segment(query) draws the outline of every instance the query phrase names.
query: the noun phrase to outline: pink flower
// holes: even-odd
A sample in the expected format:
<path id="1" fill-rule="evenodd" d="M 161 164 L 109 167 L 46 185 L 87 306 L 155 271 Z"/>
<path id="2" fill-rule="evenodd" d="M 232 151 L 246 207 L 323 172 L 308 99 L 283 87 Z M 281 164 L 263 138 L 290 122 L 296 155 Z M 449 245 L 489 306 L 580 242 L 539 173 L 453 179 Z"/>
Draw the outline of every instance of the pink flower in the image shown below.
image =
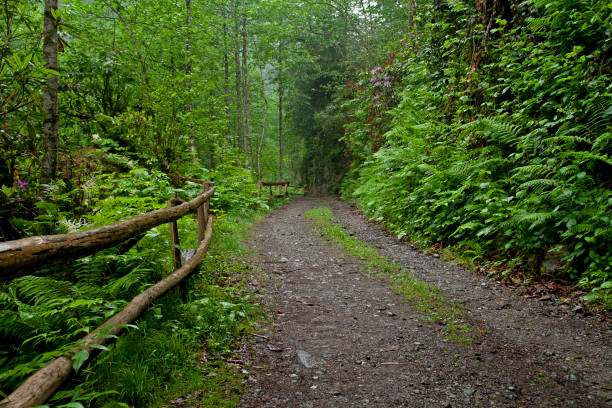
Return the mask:
<path id="1" fill-rule="evenodd" d="M 376 66 L 378 67 L 373 68 L 371 71 L 372 75 L 373 74 L 382 69 L 380 66 Z"/>
<path id="2" fill-rule="evenodd" d="M 380 98 L 381 94 L 380 93 L 376 93 L 373 98 L 374 100 L 375 98 L 375 100 Z"/>
<path id="3" fill-rule="evenodd" d="M 28 184 L 26 181 L 22 180 L 18 180 L 16 184 L 16 188 L 21 191 L 25 191 L 28 185 Z"/>
<path id="4" fill-rule="evenodd" d="M 390 86 L 390 82 L 391 81 L 387 80 L 384 82 L 384 86 L 386 87 L 389 87 Z"/>

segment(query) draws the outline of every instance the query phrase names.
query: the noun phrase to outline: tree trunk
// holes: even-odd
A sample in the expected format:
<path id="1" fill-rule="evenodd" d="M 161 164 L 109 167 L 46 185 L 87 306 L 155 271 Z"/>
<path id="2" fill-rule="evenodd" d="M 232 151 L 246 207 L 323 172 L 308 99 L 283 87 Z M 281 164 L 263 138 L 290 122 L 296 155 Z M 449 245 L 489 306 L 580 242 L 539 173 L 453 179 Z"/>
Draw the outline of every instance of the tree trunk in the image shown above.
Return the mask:
<path id="1" fill-rule="evenodd" d="M 243 106 L 244 110 L 244 118 L 245 122 L 244 126 L 245 142 L 244 149 L 248 156 L 249 164 L 249 168 L 253 170 L 253 159 L 251 141 L 250 116 L 249 84 L 248 75 L 247 44 L 247 13 L 245 0 L 242 0 L 242 61 L 243 67 L 242 71 L 243 77 L 243 88 L 244 102 Z"/>
<path id="2" fill-rule="evenodd" d="M 237 124 L 236 128 L 237 134 L 236 140 L 239 153 L 243 152 L 244 135 L 243 130 L 243 94 L 242 87 L 243 83 L 242 78 L 241 66 L 239 54 L 238 33 L 239 29 L 238 18 L 237 1 L 236 1 L 233 8 L 234 16 L 234 43 L 233 52 L 235 67 L 236 82 L 235 86 L 236 90 L 236 106 Z"/>
<path id="3" fill-rule="evenodd" d="M 229 94 L 230 90 L 229 79 L 229 66 L 228 43 L 227 39 L 228 35 L 227 20 L 227 15 L 225 7 L 223 5 L 222 17 L 223 15 L 223 33 L 224 55 L 224 69 L 225 109 L 225 118 L 227 125 L 227 137 L 228 143 L 232 144 L 231 139 L 231 126 L 229 125 L 230 119 L 230 105 Z"/>
<path id="4" fill-rule="evenodd" d="M 57 98 L 58 88 L 58 76 L 50 73 L 43 91 L 43 105 L 44 117 L 42 129 L 43 135 L 44 154 L 42 160 L 40 184 L 49 184 L 55 177 L 57 163 L 58 147 L 58 102 Z M 43 60 L 45 64 L 45 68 L 57 71 L 58 67 L 57 42 L 58 41 L 56 21 L 51 10 L 57 10 L 58 6 L 58 0 L 45 0 L 44 5 L 44 26 L 43 35 L 44 39 L 43 52 Z"/>
<path id="5" fill-rule="evenodd" d="M 264 139 L 267 120 L 268 108 L 268 102 L 266 94 L 265 85 L 265 81 L 263 75 L 263 69 L 264 68 L 260 67 L 260 71 L 262 91 L 262 98 L 264 102 L 264 108 L 262 124 L 261 135 L 258 141 L 256 153 L 257 166 L 257 170 L 258 180 L 262 180 L 261 159 L 261 153 Z"/>
<path id="6" fill-rule="evenodd" d="M 193 105 L 191 101 L 192 93 L 191 79 L 192 69 L 192 52 L 191 29 L 191 0 L 185 0 L 186 10 L 186 24 L 187 28 L 186 49 L 187 57 L 186 70 L 188 88 L 187 92 L 188 98 L 188 104 L 187 109 L 189 116 L 189 121 L 188 125 L 190 132 L 190 146 L 194 161 L 198 160 L 197 159 L 193 119 L 192 115 L 193 111 Z"/>
<path id="7" fill-rule="evenodd" d="M 279 106 L 278 110 L 279 114 L 278 122 L 279 128 L 279 180 L 283 180 L 283 126 L 282 128 L 283 120 L 283 96 L 284 90 L 283 85 L 282 66 L 283 60 L 282 56 L 283 50 L 283 43 L 281 39 L 279 42 L 278 65 L 278 86 Z"/>

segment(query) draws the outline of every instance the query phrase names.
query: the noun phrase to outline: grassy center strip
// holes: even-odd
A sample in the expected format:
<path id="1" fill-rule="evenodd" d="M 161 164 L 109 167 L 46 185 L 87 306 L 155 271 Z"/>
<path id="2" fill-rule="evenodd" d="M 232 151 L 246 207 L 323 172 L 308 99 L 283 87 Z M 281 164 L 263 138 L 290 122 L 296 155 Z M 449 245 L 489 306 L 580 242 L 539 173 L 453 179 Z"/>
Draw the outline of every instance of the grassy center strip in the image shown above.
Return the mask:
<path id="1" fill-rule="evenodd" d="M 464 312 L 463 308 L 438 291 L 436 287 L 428 283 L 420 281 L 396 263 L 381 254 L 374 248 L 360 241 L 350 234 L 334 219 L 332 210 L 327 207 L 318 207 L 305 212 L 305 216 L 313 220 L 318 230 L 331 241 L 342 247 L 351 255 L 362 261 L 365 271 L 382 278 L 390 283 L 393 291 L 406 297 L 412 306 L 421 313 L 423 322 L 443 324 L 445 328 L 446 338 L 450 340 L 471 345 L 472 339 L 469 334 L 477 330 L 471 326 L 460 321 Z"/>

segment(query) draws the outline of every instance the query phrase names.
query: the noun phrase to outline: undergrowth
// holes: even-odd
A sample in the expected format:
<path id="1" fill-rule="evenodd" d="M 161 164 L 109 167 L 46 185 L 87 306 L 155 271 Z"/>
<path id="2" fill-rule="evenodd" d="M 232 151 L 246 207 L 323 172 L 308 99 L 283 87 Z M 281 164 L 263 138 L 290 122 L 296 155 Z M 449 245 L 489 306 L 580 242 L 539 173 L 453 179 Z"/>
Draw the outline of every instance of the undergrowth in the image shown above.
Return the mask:
<path id="1" fill-rule="evenodd" d="M 334 219 L 332 210 L 327 207 L 313 208 L 306 212 L 305 216 L 314 220 L 318 229 L 329 239 L 342 247 L 351 255 L 363 261 L 367 271 L 388 281 L 395 292 L 404 296 L 410 301 L 412 306 L 421 313 L 425 322 L 432 323 L 440 323 L 444 324 L 447 339 L 471 345 L 472 340 L 469 334 L 476 329 L 460 321 L 463 311 L 460 305 L 452 301 L 438 291 L 435 286 L 419 280 L 399 265 L 381 254 L 374 248 L 360 241 L 350 234 Z"/>
<path id="2" fill-rule="evenodd" d="M 206 175 L 224 184 L 212 202 L 215 223 L 211 246 L 198 271 L 153 304 L 124 334 L 81 367 L 78 374 L 48 401 L 49 406 L 75 407 L 157 406 L 177 395 L 197 394 L 197 403 L 206 407 L 236 407 L 243 375 L 225 362 L 241 337 L 252 329 L 253 322 L 261 317 L 261 311 L 242 287 L 242 279 L 251 271 L 246 263 L 247 249 L 243 243 L 243 235 L 257 216 L 284 201 L 275 199 L 269 206 L 264 200 L 254 198 L 255 184 L 250 178 L 232 178 L 234 171 Z M 110 248 L 64 266 L 56 266 L 4 283 L 0 290 L 0 393 L 8 394 L 27 377 L 124 307 L 131 298 L 167 275 L 172 269 L 168 227 L 163 225 L 148 231 L 135 247 L 122 254 L 118 248 Z M 91 204 L 101 209 L 87 214 L 77 222 L 60 222 L 65 213 L 51 213 L 55 232 L 66 232 L 101 225 L 164 206 L 174 192 L 166 176 L 141 169 L 130 174 L 112 178 L 100 176 L 91 186 L 90 197 L 107 197 Z M 190 215 L 178 220 L 181 249 L 197 248 L 197 220 Z M 200 185 L 189 183 L 178 191 L 186 199 L 202 190 Z"/>
<path id="3" fill-rule="evenodd" d="M 608 309 L 612 308 L 612 165 L 610 144 L 612 132 L 612 91 L 609 67 L 610 5 L 604 1 L 524 0 L 503 17 L 493 6 L 488 26 L 481 23 L 479 11 L 461 1 L 438 7 L 420 4 L 421 23 L 390 62 L 363 72 L 350 97 L 341 99 L 345 121 L 343 141 L 354 160 L 341 188 L 343 197 L 355 200 L 371 218 L 383 222 L 398 236 L 431 245 L 450 247 L 473 264 L 489 266 L 506 279 L 552 283 L 569 287 L 576 286 L 585 293 L 584 300 Z"/>

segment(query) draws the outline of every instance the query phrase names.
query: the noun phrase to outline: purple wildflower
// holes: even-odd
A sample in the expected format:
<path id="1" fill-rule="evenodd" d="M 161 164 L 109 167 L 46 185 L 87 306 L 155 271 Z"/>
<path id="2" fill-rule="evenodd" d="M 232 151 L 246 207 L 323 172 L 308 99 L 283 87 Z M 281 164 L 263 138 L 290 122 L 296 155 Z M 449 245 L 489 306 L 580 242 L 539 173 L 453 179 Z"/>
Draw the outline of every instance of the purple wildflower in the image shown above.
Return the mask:
<path id="1" fill-rule="evenodd" d="M 381 94 L 380 93 L 376 93 L 373 98 L 373 99 L 377 100 L 376 99 L 380 98 Z"/>
<path id="2" fill-rule="evenodd" d="M 377 76 L 373 76 L 370 80 L 371 83 L 373 83 L 377 80 Z"/>
<path id="3" fill-rule="evenodd" d="M 25 191 L 28 185 L 28 184 L 26 181 L 22 180 L 18 180 L 16 184 L 17 189 L 21 191 Z"/>
<path id="4" fill-rule="evenodd" d="M 374 83 L 374 86 L 378 86 L 377 87 L 381 85 L 381 82 L 380 81 L 376 81 L 378 82 Z"/>
<path id="5" fill-rule="evenodd" d="M 382 69 L 380 66 L 376 66 L 378 67 L 373 68 L 371 71 L 372 75 L 373 74 Z"/>
<path id="6" fill-rule="evenodd" d="M 387 80 L 384 82 L 384 86 L 386 87 L 389 87 L 390 86 L 390 82 L 391 81 Z"/>

